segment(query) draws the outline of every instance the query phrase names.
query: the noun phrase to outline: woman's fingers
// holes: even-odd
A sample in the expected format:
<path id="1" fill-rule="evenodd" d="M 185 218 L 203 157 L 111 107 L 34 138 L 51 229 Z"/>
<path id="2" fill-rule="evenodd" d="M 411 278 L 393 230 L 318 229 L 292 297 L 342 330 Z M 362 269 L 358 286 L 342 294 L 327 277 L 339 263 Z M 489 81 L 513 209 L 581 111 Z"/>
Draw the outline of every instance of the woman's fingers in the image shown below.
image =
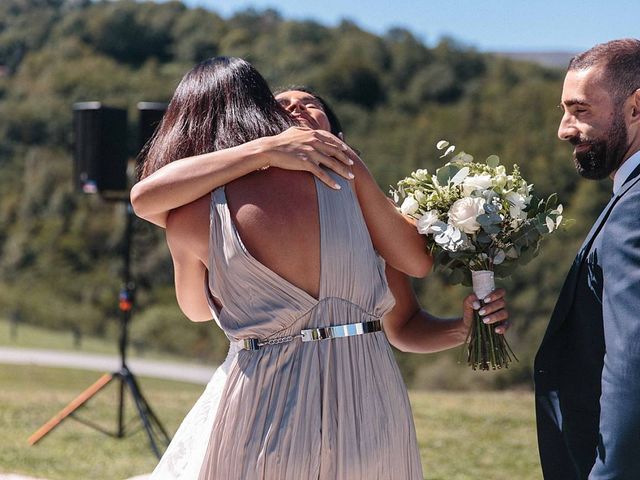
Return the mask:
<path id="1" fill-rule="evenodd" d="M 506 293 L 504 289 L 497 289 L 489 295 L 481 302 L 479 298 L 473 293 L 468 295 L 463 302 L 463 321 L 466 326 L 470 327 L 475 310 L 481 316 L 484 323 L 488 324 L 495 325 L 494 329 L 496 333 L 503 334 L 510 328 L 509 315 L 506 305 L 505 297 Z"/>
<path id="2" fill-rule="evenodd" d="M 484 315 L 482 319 L 484 323 L 489 324 L 493 324 L 507 320 L 509 317 L 508 311 L 506 309 L 502 309 L 490 315 L 485 316 Z"/>
<path id="3" fill-rule="evenodd" d="M 469 310 L 471 311 L 476 310 L 480 308 L 480 303 L 477 297 L 473 292 L 465 297 L 463 304 L 465 310 Z"/>
<path id="4" fill-rule="evenodd" d="M 499 334 L 504 334 L 509 329 L 511 325 L 510 321 L 504 321 L 499 325 L 495 327 L 495 332 Z"/>
<path id="5" fill-rule="evenodd" d="M 348 180 L 352 180 L 354 176 L 350 169 L 345 164 L 340 162 L 334 157 L 326 155 L 315 150 L 312 150 L 307 153 L 310 161 L 317 165 L 323 165 L 329 168 Z"/>
<path id="6" fill-rule="evenodd" d="M 359 160 L 358 156 L 346 143 L 329 132 L 319 131 L 314 131 L 315 138 L 316 138 L 321 142 L 316 147 L 326 155 L 333 156 L 342 162 L 347 165 L 353 165 L 355 161 Z"/>
<path id="7" fill-rule="evenodd" d="M 481 316 L 485 316 L 493 313 L 505 308 L 506 303 L 503 299 L 500 299 L 484 305 L 480 308 L 478 312 Z"/>
<path id="8" fill-rule="evenodd" d="M 310 161 L 309 162 L 307 170 L 328 186 L 331 188 L 338 190 L 341 189 L 340 185 L 324 170 L 314 163 Z"/>
<path id="9" fill-rule="evenodd" d="M 494 301 L 500 298 L 504 298 L 506 296 L 506 292 L 504 288 L 500 288 L 495 290 L 494 291 L 482 300 L 486 303 L 489 303 Z"/>
<path id="10" fill-rule="evenodd" d="M 299 127 L 292 127 L 278 136 L 275 149 L 275 157 L 271 163 L 272 166 L 294 170 L 308 170 L 315 174 L 317 171 L 320 179 L 331 186 L 336 183 L 328 180 L 329 176 L 325 174 L 320 174 L 318 169 L 313 169 L 310 165 L 323 165 L 349 180 L 354 178 L 350 168 L 359 158 L 355 152 L 343 141 L 329 132 Z"/>
<path id="11" fill-rule="evenodd" d="M 507 331 L 510 325 L 508 321 L 509 315 L 506 305 L 505 296 L 507 292 L 503 289 L 497 289 L 483 299 L 483 303 L 484 303 L 478 311 L 479 314 L 482 318 L 484 323 L 489 324 L 494 324 L 501 323 L 495 329 L 496 333 L 502 334 Z"/>

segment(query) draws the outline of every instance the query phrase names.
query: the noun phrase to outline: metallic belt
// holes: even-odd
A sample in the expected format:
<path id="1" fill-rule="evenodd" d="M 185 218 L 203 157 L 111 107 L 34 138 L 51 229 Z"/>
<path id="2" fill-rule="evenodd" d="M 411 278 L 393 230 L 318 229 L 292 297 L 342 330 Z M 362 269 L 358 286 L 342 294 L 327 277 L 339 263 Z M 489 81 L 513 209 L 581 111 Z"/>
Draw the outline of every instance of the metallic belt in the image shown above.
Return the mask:
<path id="1" fill-rule="evenodd" d="M 380 320 L 371 320 L 373 321 L 341 325 L 307 329 L 301 330 L 300 334 L 281 337 L 265 340 L 261 340 L 254 338 L 245 339 L 241 341 L 242 348 L 246 350 L 254 351 L 266 346 L 287 343 L 299 338 L 304 342 L 318 341 L 318 340 L 347 337 L 377 332 L 382 330 L 382 325 Z"/>

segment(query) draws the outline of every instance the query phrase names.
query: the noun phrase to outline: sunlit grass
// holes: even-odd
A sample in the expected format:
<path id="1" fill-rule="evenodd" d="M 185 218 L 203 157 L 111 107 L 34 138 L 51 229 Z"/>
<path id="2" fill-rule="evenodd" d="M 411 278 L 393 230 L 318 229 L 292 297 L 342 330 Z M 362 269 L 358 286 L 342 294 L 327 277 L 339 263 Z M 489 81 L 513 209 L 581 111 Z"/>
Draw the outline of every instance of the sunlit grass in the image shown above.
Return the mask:
<path id="1" fill-rule="evenodd" d="M 2 430 L 0 437 L 0 472 L 18 472 L 44 478 L 66 480 L 95 478 L 119 480 L 151 471 L 156 462 L 142 430 L 122 440 L 109 437 L 72 420 L 66 421 L 32 448 L 27 443 L 28 436 L 73 398 L 98 378 L 96 373 L 62 369 L 0 365 L 0 423 Z M 472 393 L 434 392 L 411 392 L 411 398 L 426 479 L 435 480 L 531 480 L 541 478 L 538 464 L 533 415 L 532 394 L 528 392 L 492 392 Z M 143 392 L 168 430 L 173 433 L 204 387 L 198 385 L 150 379 L 140 379 Z M 82 415 L 112 428 L 116 425 L 116 388 L 110 386 L 91 401 Z M 127 405 L 129 417 L 134 415 L 131 405 Z"/>

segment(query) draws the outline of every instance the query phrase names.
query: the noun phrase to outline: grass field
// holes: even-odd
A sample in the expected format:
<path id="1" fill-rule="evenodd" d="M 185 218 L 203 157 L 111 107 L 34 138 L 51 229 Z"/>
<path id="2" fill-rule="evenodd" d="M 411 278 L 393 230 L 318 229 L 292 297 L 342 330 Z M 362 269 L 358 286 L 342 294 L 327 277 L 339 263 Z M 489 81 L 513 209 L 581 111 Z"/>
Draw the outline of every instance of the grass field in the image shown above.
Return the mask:
<path id="1" fill-rule="evenodd" d="M 156 461 L 149 449 L 144 434 L 140 431 L 122 441 L 97 432 L 73 420 L 68 420 L 32 448 L 27 443 L 27 437 L 69 401 L 98 378 L 93 372 L 36 367 L 0 366 L 0 472 L 17 472 L 54 480 L 95 479 L 121 479 L 151 471 Z M 410 392 L 426 480 L 531 480 L 541 478 L 535 442 L 532 397 L 530 392 L 486 392 L 480 393 Z M 202 386 L 151 379 L 140 379 L 142 389 L 166 427 L 173 433 L 202 390 Z M 109 426 L 116 427 L 116 388 L 109 387 L 91 401 L 83 416 Z M 129 415 L 134 411 L 127 404 Z"/>

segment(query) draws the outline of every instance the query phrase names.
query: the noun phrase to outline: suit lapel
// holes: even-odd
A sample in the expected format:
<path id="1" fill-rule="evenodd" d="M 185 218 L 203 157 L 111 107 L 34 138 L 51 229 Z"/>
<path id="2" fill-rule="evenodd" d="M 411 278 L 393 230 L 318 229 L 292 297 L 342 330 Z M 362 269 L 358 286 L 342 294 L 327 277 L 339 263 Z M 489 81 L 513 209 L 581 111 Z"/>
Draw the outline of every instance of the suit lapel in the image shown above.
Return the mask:
<path id="1" fill-rule="evenodd" d="M 620 189 L 617 194 L 613 196 L 598 218 L 584 241 L 579 253 L 581 261 L 590 249 L 594 239 L 603 227 L 614 206 L 627 191 L 640 180 L 640 166 L 638 166 L 630 175 Z"/>
<path id="2" fill-rule="evenodd" d="M 577 284 L 578 274 L 582 263 L 590 250 L 594 240 L 605 224 L 615 205 L 627 191 L 640 181 L 640 165 L 631 174 L 620 189 L 618 193 L 614 195 L 605 207 L 591 229 L 581 247 L 578 254 L 571 267 L 555 308 L 545 335 L 545 339 L 557 330 L 565 319 L 573 303 Z"/>

